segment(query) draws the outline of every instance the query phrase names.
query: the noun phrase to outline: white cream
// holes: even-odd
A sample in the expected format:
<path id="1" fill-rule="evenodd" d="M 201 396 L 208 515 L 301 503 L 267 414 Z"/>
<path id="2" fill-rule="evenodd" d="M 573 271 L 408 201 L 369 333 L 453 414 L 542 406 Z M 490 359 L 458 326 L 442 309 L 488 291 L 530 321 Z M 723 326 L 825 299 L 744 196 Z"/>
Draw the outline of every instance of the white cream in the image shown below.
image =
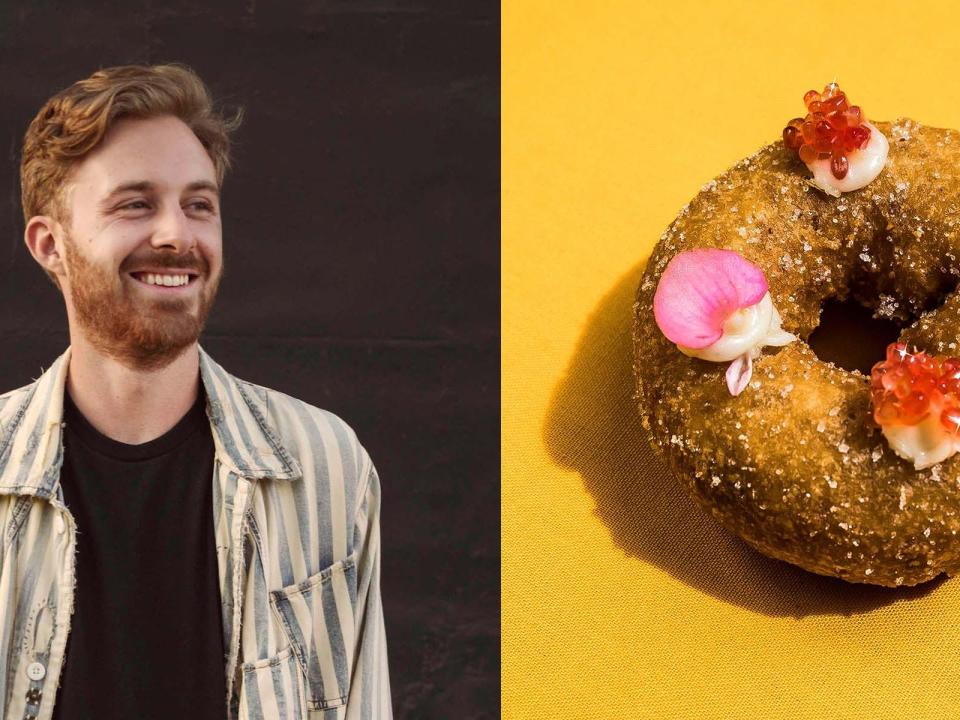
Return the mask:
<path id="1" fill-rule="evenodd" d="M 939 419 L 941 407 L 931 403 L 930 413 L 917 425 L 882 425 L 881 429 L 890 446 L 898 456 L 913 462 L 916 470 L 924 469 L 941 462 L 960 450 L 960 438 L 955 437 L 944 428 Z"/>
<path id="2" fill-rule="evenodd" d="M 834 177 L 830 168 L 831 158 L 814 160 L 806 165 L 813 174 L 812 182 L 819 188 L 831 196 L 839 197 L 842 192 L 847 192 L 863 188 L 879 175 L 885 165 L 889 148 L 889 143 L 883 134 L 872 124 L 864 122 L 864 126 L 869 128 L 871 132 L 867 144 L 864 148 L 851 151 L 848 156 L 848 172 L 842 180 Z"/>
<path id="3" fill-rule="evenodd" d="M 731 395 L 738 395 L 748 384 L 752 375 L 752 360 L 760 356 L 762 347 L 767 345 L 782 346 L 798 338 L 780 328 L 782 320 L 772 301 L 768 291 L 757 304 L 738 310 L 731 314 L 724 323 L 722 336 L 705 348 L 693 348 L 677 345 L 678 349 L 686 355 L 714 362 L 732 361 L 726 373 L 726 381 Z"/>
<path id="4" fill-rule="evenodd" d="M 722 336 L 709 346 L 702 348 L 689 348 L 677 344 L 679 350 L 689 356 L 715 362 L 729 361 L 754 350 L 753 357 L 758 357 L 760 348 L 766 345 L 783 346 L 797 338 L 781 329 L 781 317 L 773 304 L 769 291 L 755 305 L 738 310 L 729 316 L 724 324 Z"/>

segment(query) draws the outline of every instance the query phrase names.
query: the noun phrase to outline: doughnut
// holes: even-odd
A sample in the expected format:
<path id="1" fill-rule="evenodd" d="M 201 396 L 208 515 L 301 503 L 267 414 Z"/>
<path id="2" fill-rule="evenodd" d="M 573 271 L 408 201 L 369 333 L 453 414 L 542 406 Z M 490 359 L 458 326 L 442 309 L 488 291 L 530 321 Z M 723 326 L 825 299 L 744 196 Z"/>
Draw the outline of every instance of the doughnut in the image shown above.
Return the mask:
<path id="1" fill-rule="evenodd" d="M 887 587 L 915 585 L 960 569 L 960 357 L 960 206 L 960 133 L 926 126 L 908 118 L 870 122 L 833 82 L 803 97 L 809 113 L 788 123 L 781 136 L 704 185 L 665 230 L 650 255 L 636 291 L 632 322 L 634 398 L 651 444 L 695 501 L 725 527 L 758 551 L 820 575 Z M 899 336 L 868 374 L 818 358 L 808 342 L 829 299 L 854 301 L 897 324 Z"/>

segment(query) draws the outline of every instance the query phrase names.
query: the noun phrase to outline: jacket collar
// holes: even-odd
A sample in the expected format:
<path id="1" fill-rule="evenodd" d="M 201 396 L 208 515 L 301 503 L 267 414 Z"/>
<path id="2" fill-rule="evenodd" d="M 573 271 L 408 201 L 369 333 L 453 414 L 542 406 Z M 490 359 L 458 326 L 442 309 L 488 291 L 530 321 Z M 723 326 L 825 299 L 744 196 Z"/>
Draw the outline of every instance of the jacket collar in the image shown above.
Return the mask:
<path id="1" fill-rule="evenodd" d="M 50 497 L 58 481 L 63 459 L 63 400 L 71 350 L 70 346 L 31 384 L 11 393 L 14 397 L 0 409 L 0 493 L 27 494 Z M 206 411 L 210 421 L 217 459 L 233 473 L 251 479 L 297 479 L 302 473 L 299 463 L 283 445 L 276 431 L 268 423 L 265 403 L 253 385 L 239 380 L 227 372 L 198 344 L 201 381 L 206 393 Z"/>

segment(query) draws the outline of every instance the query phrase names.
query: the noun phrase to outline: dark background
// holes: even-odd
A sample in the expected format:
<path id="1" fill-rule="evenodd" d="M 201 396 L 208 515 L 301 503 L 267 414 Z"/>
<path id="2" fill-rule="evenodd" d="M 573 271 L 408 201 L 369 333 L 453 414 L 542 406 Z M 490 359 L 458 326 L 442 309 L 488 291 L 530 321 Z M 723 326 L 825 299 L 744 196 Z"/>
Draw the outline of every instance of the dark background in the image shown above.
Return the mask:
<path id="1" fill-rule="evenodd" d="M 28 123 L 50 95 L 104 66 L 179 61 L 196 69 L 227 113 L 242 104 L 246 120 L 234 136 L 234 167 L 225 178 L 223 198 L 224 277 L 201 343 L 226 369 L 241 378 L 278 389 L 341 415 L 356 431 L 378 468 L 382 484 L 382 586 L 396 718 L 494 718 L 499 716 L 499 6 L 491 2 L 392 2 L 388 0 L 188 3 L 181 0 L 70 5 L 22 0 L 0 4 L 1 129 L 7 157 L 0 181 L 0 228 L 9 240 L 1 251 L 0 392 L 30 383 L 69 345 L 63 300 L 24 247 L 18 173 L 21 142 Z"/>

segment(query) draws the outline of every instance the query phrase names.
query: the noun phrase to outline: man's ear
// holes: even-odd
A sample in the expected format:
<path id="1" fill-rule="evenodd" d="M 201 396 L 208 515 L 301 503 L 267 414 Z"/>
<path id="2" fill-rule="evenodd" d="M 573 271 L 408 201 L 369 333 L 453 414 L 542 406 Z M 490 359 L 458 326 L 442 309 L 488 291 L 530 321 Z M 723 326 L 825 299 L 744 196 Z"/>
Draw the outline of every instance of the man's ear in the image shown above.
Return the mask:
<path id="1" fill-rule="evenodd" d="M 62 226 L 55 220 L 48 216 L 39 215 L 31 218 L 27 224 L 24 233 L 25 243 L 29 251 L 34 258 L 48 274 L 52 273 L 60 277 L 66 273 L 65 262 L 63 255 Z"/>

